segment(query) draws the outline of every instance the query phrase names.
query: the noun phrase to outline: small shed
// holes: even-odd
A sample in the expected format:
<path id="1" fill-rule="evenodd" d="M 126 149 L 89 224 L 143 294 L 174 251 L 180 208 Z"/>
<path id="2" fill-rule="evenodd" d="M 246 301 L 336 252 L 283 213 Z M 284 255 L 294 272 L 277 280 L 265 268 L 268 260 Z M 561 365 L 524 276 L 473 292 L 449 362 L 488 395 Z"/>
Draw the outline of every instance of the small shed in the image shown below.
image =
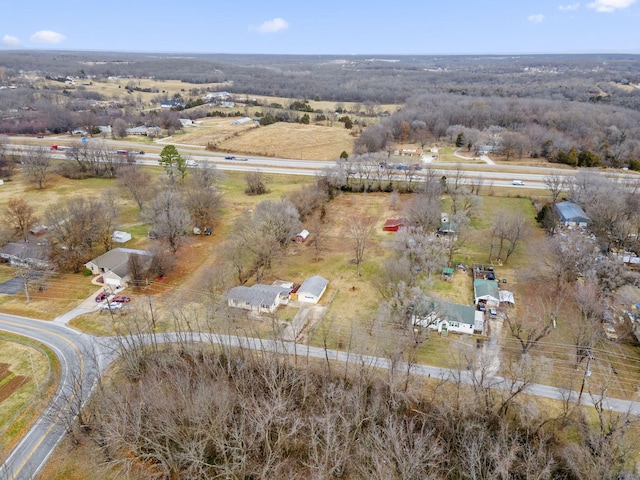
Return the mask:
<path id="1" fill-rule="evenodd" d="M 125 243 L 130 240 L 131 240 L 132 237 L 130 233 L 122 231 L 115 231 L 112 235 L 112 239 L 114 242 L 121 243 Z"/>
<path id="2" fill-rule="evenodd" d="M 404 227 L 406 222 L 405 219 L 387 219 L 383 227 L 383 231 L 389 231 L 396 232 L 400 229 L 398 228 Z"/>
<path id="3" fill-rule="evenodd" d="M 30 231 L 30 233 L 36 237 L 39 237 L 43 235 L 48 232 L 48 227 L 45 225 L 40 225 L 33 227 Z"/>
<path id="4" fill-rule="evenodd" d="M 295 239 L 294 239 L 296 243 L 305 243 L 308 238 L 310 234 L 308 230 L 304 229 L 301 232 L 296 235 Z"/>
<path id="5" fill-rule="evenodd" d="M 452 268 L 443 268 L 442 273 L 442 278 L 443 280 L 450 281 L 453 277 L 454 273 L 454 269 Z"/>
<path id="6" fill-rule="evenodd" d="M 499 293 L 499 299 L 501 304 L 506 304 L 512 306 L 516 305 L 515 304 L 514 296 L 512 292 L 505 290 L 500 290 Z"/>

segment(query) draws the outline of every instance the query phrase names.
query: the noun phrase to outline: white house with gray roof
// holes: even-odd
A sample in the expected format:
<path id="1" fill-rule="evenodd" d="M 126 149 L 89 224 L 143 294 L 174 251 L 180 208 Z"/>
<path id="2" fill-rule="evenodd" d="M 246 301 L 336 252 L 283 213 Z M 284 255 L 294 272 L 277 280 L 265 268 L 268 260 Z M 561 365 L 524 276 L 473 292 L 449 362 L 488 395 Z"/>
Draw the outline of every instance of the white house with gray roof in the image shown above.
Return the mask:
<path id="1" fill-rule="evenodd" d="M 130 269 L 130 265 L 129 261 L 132 256 L 137 255 L 140 262 L 140 266 L 146 270 L 150 265 L 154 255 L 148 251 L 125 248 L 115 248 L 92 260 L 84 265 L 86 268 L 92 271 L 93 275 L 102 275 L 104 283 L 110 285 L 120 285 L 129 281 Z"/>
<path id="2" fill-rule="evenodd" d="M 228 305 L 232 307 L 242 308 L 254 312 L 261 313 L 265 312 L 272 313 L 276 310 L 278 306 L 288 303 L 290 288 L 274 285 L 256 284 L 250 287 L 240 286 L 232 288 L 227 295 Z"/>
<path id="3" fill-rule="evenodd" d="M 320 276 L 316 275 L 306 279 L 299 288 L 297 292 L 298 301 L 317 304 L 326 290 L 329 281 Z"/>

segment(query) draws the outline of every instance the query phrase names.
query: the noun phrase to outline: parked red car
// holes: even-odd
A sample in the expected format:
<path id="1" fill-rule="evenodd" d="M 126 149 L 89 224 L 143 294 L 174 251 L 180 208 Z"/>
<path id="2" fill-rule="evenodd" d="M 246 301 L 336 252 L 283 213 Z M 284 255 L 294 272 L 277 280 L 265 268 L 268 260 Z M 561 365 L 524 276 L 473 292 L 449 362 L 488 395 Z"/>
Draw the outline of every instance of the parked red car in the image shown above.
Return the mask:
<path id="1" fill-rule="evenodd" d="M 119 295 L 117 295 L 110 301 L 115 302 L 122 303 L 126 303 L 130 301 L 130 298 L 125 296 Z"/>
<path id="2" fill-rule="evenodd" d="M 101 302 L 107 299 L 109 294 L 102 292 L 95 297 L 95 301 L 97 302 Z"/>

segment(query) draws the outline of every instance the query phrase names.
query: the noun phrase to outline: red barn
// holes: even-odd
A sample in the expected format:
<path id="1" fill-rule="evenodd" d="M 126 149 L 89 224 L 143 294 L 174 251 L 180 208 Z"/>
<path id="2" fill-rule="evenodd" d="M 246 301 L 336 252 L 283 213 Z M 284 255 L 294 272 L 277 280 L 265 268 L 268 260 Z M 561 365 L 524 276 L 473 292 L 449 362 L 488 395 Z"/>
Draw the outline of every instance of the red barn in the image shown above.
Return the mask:
<path id="1" fill-rule="evenodd" d="M 404 227 L 405 225 L 405 219 L 388 219 L 385 223 L 383 229 L 385 231 L 392 231 L 394 232 L 398 231 L 400 227 Z"/>

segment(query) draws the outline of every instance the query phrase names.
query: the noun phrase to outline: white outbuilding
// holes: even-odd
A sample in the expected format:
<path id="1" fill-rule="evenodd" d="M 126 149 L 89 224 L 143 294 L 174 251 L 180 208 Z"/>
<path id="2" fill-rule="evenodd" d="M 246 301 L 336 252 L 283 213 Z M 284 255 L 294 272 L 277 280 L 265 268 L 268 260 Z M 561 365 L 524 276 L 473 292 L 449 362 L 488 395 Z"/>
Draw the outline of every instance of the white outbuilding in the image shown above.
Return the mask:
<path id="1" fill-rule="evenodd" d="M 306 279 L 296 292 L 298 301 L 317 304 L 326 290 L 329 281 L 320 276 L 316 275 Z"/>
<path id="2" fill-rule="evenodd" d="M 112 235 L 112 241 L 119 243 L 125 243 L 130 240 L 132 239 L 132 237 L 130 233 L 122 231 L 115 231 Z"/>

